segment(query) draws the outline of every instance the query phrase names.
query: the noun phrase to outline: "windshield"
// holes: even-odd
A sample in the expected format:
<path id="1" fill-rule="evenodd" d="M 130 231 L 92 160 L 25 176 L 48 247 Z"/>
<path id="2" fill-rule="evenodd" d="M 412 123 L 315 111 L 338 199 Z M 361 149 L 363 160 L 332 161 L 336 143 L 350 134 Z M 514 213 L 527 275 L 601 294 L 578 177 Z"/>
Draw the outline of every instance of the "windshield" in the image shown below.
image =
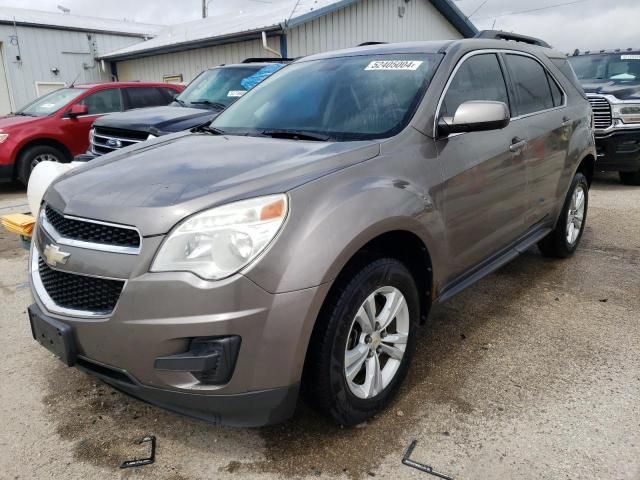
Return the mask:
<path id="1" fill-rule="evenodd" d="M 614 54 L 600 54 L 569 57 L 569 60 L 577 76 L 580 80 L 591 79 L 623 80 L 640 80 L 640 53 L 616 53 Z"/>
<path id="2" fill-rule="evenodd" d="M 62 88 L 49 93 L 37 99 L 26 106 L 21 110 L 17 112 L 18 115 L 35 116 L 39 117 L 53 114 L 86 91 L 86 89 L 78 88 Z"/>
<path id="3" fill-rule="evenodd" d="M 268 76 L 283 67 L 284 64 L 275 63 L 263 67 L 255 66 L 224 68 L 217 68 L 205 71 L 190 83 L 184 91 L 176 98 L 176 102 L 184 106 L 193 106 L 198 108 L 209 107 L 222 109 L 227 107 Z"/>
<path id="4" fill-rule="evenodd" d="M 434 54 L 386 54 L 380 55 L 354 56 L 304 61 L 293 64 L 258 87 L 213 122 L 212 127 L 225 133 L 235 134 L 275 136 L 270 131 L 285 133 L 297 132 L 303 134 L 291 138 L 304 139 L 329 139 L 345 141 L 388 137 L 400 131 L 410 120 L 442 56 Z"/>

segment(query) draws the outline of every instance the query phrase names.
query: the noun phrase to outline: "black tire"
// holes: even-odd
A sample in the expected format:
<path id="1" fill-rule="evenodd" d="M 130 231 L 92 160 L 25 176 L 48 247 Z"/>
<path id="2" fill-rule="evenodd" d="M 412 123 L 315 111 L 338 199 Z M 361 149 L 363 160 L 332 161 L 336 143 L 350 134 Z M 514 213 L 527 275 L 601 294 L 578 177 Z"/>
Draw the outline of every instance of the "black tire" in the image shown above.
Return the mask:
<path id="1" fill-rule="evenodd" d="M 64 152 L 54 147 L 46 145 L 37 145 L 35 146 L 28 147 L 20 153 L 17 163 L 17 174 L 18 180 L 26 186 L 27 185 L 32 171 L 36 164 L 38 158 L 43 156 L 55 159 L 51 161 L 66 162 L 69 160 Z"/>
<path id="2" fill-rule="evenodd" d="M 418 292 L 414 279 L 408 269 L 399 261 L 391 258 L 373 259 L 360 268 L 353 268 L 341 275 L 324 304 L 313 332 L 305 365 L 305 373 L 303 381 L 303 393 L 308 403 L 324 414 L 328 415 L 341 425 L 353 425 L 361 423 L 385 408 L 392 400 L 405 377 L 415 350 L 416 337 L 420 314 Z M 344 369 L 345 361 L 345 352 L 356 314 L 367 298 L 381 287 L 392 287 L 400 291 L 405 299 L 409 318 L 407 343 L 400 363 L 389 384 L 376 395 L 369 398 L 360 398 L 353 393 L 348 385 Z M 380 364 L 385 361 L 382 352 Z"/>
<path id="3" fill-rule="evenodd" d="M 564 258 L 570 257 L 574 253 L 578 246 L 582 237 L 587 220 L 589 193 L 589 185 L 585 176 L 581 173 L 576 173 L 573 179 L 562 208 L 562 212 L 557 222 L 555 229 L 546 237 L 537 244 L 542 254 L 547 257 Z M 571 244 L 567 238 L 567 228 L 571 203 L 575 190 L 580 187 L 584 190 L 584 214 L 578 235 L 574 242 Z"/>
<path id="4" fill-rule="evenodd" d="M 620 182 L 626 185 L 640 186 L 640 170 L 633 172 L 619 172 Z"/>

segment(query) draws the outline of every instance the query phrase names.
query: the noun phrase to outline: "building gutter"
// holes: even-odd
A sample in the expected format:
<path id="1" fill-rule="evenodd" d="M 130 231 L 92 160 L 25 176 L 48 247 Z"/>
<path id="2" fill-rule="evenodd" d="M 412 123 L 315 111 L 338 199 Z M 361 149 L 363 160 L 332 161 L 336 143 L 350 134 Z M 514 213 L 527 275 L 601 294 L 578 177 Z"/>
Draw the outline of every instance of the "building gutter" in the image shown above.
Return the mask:
<path id="1" fill-rule="evenodd" d="M 260 29 L 211 38 L 177 43 L 170 45 L 165 45 L 158 47 L 154 47 L 144 50 L 139 50 L 129 53 L 125 52 L 121 54 L 116 53 L 99 56 L 98 59 L 102 59 L 110 61 L 120 61 L 146 57 L 155 55 L 180 52 L 186 49 L 193 49 L 251 40 L 261 39 L 263 31 L 268 36 L 278 35 L 283 33 L 279 24 L 274 26 Z"/>

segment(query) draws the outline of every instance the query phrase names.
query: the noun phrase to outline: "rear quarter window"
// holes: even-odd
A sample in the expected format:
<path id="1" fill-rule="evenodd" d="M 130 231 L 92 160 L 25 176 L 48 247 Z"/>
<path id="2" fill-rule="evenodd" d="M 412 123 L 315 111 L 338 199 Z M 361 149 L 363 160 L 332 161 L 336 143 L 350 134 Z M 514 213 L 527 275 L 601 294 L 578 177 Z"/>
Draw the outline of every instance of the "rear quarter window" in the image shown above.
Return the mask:
<path id="1" fill-rule="evenodd" d="M 571 64 L 566 58 L 551 58 L 550 60 L 580 93 L 585 97 L 585 94 L 582 85 L 581 85 Z"/>

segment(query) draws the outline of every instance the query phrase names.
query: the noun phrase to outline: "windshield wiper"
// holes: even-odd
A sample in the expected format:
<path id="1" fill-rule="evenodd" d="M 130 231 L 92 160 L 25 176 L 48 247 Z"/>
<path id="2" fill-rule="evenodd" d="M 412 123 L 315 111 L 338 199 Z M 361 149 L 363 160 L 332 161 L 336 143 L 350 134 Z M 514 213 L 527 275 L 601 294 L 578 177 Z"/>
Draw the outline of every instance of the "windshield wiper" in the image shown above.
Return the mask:
<path id="1" fill-rule="evenodd" d="M 24 116 L 34 117 L 35 115 L 30 114 L 23 112 L 16 112 L 15 115 Z"/>
<path id="2" fill-rule="evenodd" d="M 216 135 L 223 135 L 227 133 L 224 131 L 215 127 L 211 127 L 209 124 L 205 124 L 194 128 L 192 131 L 199 132 L 204 132 Z"/>
<path id="3" fill-rule="evenodd" d="M 208 100 L 204 99 L 200 100 L 191 101 L 189 102 L 193 105 L 197 105 L 199 104 L 206 105 L 223 110 L 226 109 L 226 105 L 223 104 L 218 102 L 212 102 Z"/>
<path id="4" fill-rule="evenodd" d="M 174 98 L 174 101 L 180 104 L 181 106 L 185 107 L 187 106 L 185 102 L 182 100 L 178 98 Z"/>
<path id="5" fill-rule="evenodd" d="M 318 134 L 301 130 L 285 129 L 267 129 L 260 132 L 261 135 L 268 136 L 274 138 L 278 138 L 298 140 L 327 141 L 331 139 L 331 137 L 327 135 Z"/>

